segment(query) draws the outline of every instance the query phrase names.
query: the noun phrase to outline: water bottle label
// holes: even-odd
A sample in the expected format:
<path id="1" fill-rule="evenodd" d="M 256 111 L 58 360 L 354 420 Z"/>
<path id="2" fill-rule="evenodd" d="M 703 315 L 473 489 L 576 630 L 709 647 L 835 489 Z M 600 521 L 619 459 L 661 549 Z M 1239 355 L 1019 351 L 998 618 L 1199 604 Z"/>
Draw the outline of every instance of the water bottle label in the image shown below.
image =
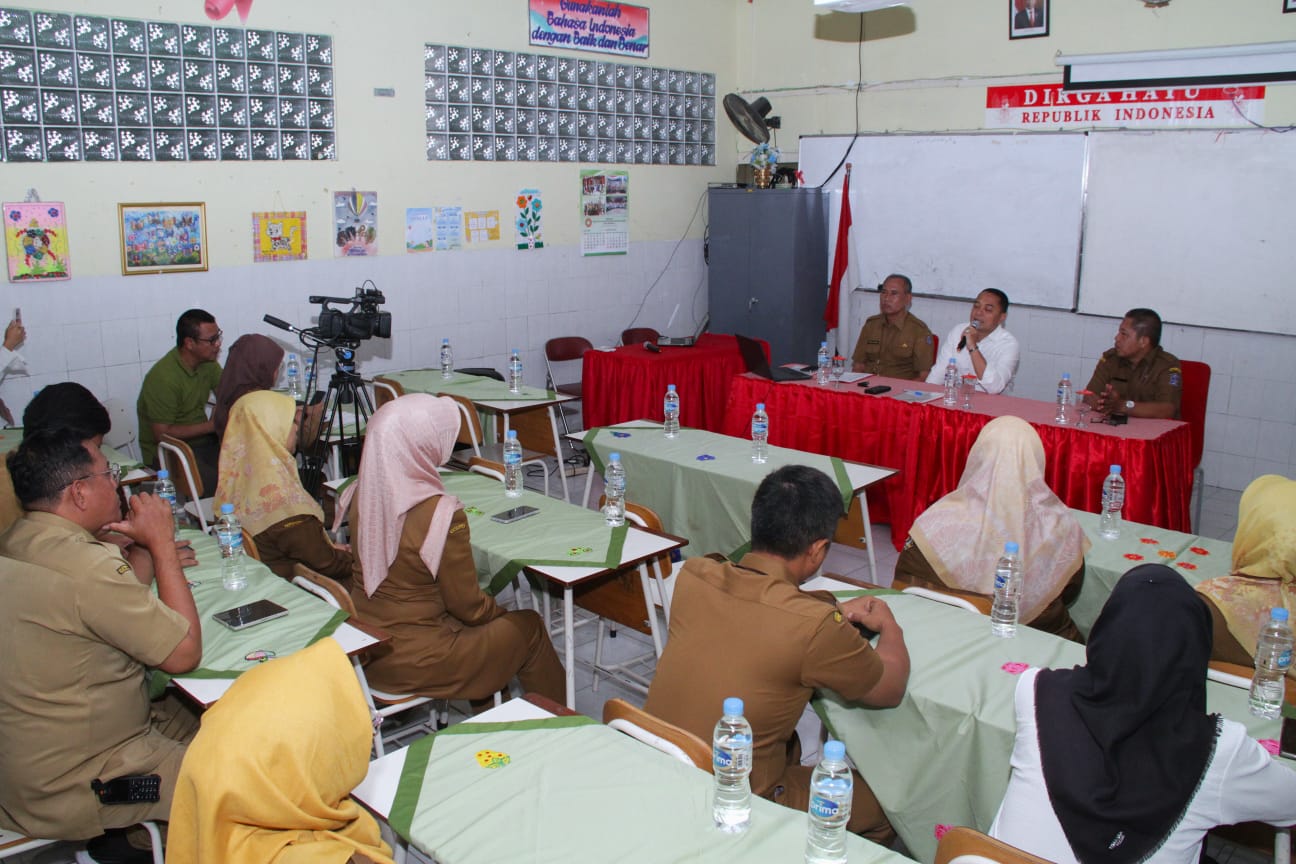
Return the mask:
<path id="1" fill-rule="evenodd" d="M 764 423 L 754 422 L 752 425 L 752 432 L 753 436 L 758 435 L 765 435 L 768 431 L 768 424 Z"/>
<path id="2" fill-rule="evenodd" d="M 819 795 L 814 795 L 811 797 L 809 809 L 812 816 L 823 819 L 830 819 L 836 817 L 840 809 L 840 804 L 837 802 Z"/>
<path id="3" fill-rule="evenodd" d="M 236 551 L 241 551 L 243 544 L 242 534 L 241 531 L 236 533 L 232 533 L 230 537 L 230 549 Z"/>
<path id="4" fill-rule="evenodd" d="M 1006 587 L 1008 579 L 1008 574 L 1004 573 L 996 573 L 994 584 L 995 590 L 1000 590 Z"/>
<path id="5" fill-rule="evenodd" d="M 1277 662 L 1278 668 L 1285 670 L 1291 667 L 1292 653 L 1290 649 L 1282 651 L 1278 656 Z"/>
<path id="6" fill-rule="evenodd" d="M 520 453 L 507 453 L 505 456 L 505 464 L 510 467 L 520 465 L 522 460 Z"/>
<path id="7" fill-rule="evenodd" d="M 674 408 L 670 400 L 665 400 L 664 405 L 664 415 L 669 416 Z"/>
<path id="8" fill-rule="evenodd" d="M 715 769 L 720 769 L 724 770 L 729 768 L 733 761 L 732 753 L 726 749 L 715 748 L 713 758 L 713 765 Z"/>

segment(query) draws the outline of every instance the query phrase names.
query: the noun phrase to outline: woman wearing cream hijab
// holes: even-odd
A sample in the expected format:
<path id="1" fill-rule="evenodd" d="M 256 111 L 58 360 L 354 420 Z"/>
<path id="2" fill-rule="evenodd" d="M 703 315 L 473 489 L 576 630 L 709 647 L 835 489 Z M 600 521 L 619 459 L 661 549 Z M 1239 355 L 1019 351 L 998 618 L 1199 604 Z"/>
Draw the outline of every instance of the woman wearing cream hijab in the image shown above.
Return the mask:
<path id="1" fill-rule="evenodd" d="M 261 561 L 282 578 L 292 579 L 293 564 L 300 562 L 318 572 L 342 582 L 350 579 L 353 562 L 349 548 L 331 543 L 324 532 L 322 508 L 306 492 L 300 482 L 296 461 L 292 454 L 298 431 L 298 409 L 292 397 L 267 390 L 256 390 L 240 397 L 231 408 L 221 447 L 215 504 L 232 503 L 236 516 L 256 544 Z"/>
<path id="2" fill-rule="evenodd" d="M 239 677 L 224 696 L 203 715 L 201 728 L 187 750 L 177 783 L 170 817 L 167 859 L 172 864 L 297 864 L 393 864 L 390 849 L 381 839 L 376 821 L 348 795 L 366 775 L 372 738 L 371 718 L 354 671 L 341 647 L 333 639 L 323 639 L 304 650 L 254 668 Z"/>
<path id="3" fill-rule="evenodd" d="M 1214 626 L 1214 659 L 1250 666 L 1253 662 L 1258 633 L 1268 619 L 1271 608 L 1279 606 L 1296 612 L 1296 490 L 1296 481 L 1277 475 L 1264 475 L 1253 481 L 1240 497 L 1239 522 L 1233 543 L 1232 574 L 1204 581 L 1195 588 L 1208 603 Z M 1296 678 L 1295 668 L 1288 674 Z"/>
<path id="4" fill-rule="evenodd" d="M 908 540 L 897 561 L 895 579 L 913 585 L 988 597 L 992 594 L 996 563 L 1008 541 L 1019 544 L 1024 584 L 1018 619 L 1026 624 L 1079 642 L 1081 637 L 1064 605 L 1078 592 L 1084 573 L 1084 555 L 1091 546 L 1077 520 L 1044 481 L 1045 456 L 1039 437 L 1025 420 L 1007 416 L 990 421 L 982 430 L 971 449 L 959 486 L 929 507 L 914 523 Z"/>

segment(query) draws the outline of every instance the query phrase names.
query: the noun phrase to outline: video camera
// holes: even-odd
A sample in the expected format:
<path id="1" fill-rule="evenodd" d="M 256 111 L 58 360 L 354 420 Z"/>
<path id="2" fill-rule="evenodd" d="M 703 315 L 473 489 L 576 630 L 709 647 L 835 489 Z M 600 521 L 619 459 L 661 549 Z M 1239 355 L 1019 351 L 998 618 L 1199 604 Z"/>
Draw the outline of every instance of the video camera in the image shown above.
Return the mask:
<path id="1" fill-rule="evenodd" d="M 385 302 L 385 295 L 375 287 L 371 288 L 358 287 L 353 298 L 344 298 L 313 296 L 308 297 L 308 302 L 322 305 L 315 330 L 322 341 L 329 343 L 357 342 L 374 337 L 391 338 L 392 313 L 379 311 L 379 306 Z M 350 303 L 350 309 L 344 310 L 330 308 L 331 303 Z"/>

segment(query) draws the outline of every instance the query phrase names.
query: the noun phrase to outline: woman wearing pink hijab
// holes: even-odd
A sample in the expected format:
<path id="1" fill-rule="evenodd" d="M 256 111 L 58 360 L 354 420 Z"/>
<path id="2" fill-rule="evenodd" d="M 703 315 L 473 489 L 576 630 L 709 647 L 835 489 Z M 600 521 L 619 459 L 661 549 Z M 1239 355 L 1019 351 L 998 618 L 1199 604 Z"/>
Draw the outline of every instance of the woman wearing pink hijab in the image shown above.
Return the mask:
<path id="1" fill-rule="evenodd" d="M 356 567 L 351 595 L 360 619 L 389 631 L 393 638 L 374 653 L 366 668 L 369 681 L 380 690 L 442 698 L 489 699 L 517 676 L 523 688 L 562 702 L 565 696 L 565 674 L 540 617 L 534 611 L 506 611 L 480 589 L 469 540 L 469 527 L 462 503 L 445 491 L 438 470 L 450 456 L 461 418 L 454 400 L 412 393 L 386 404 L 369 420 L 358 479 L 344 493 L 337 512 L 349 514 Z"/>

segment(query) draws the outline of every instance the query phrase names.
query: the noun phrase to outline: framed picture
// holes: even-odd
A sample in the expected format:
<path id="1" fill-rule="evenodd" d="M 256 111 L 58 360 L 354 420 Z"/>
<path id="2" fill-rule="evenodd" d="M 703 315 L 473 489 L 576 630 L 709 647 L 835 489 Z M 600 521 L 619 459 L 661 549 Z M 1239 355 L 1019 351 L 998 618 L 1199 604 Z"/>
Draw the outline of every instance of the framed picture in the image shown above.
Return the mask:
<path id="1" fill-rule="evenodd" d="M 118 205 L 122 271 L 123 275 L 157 274 L 208 270 L 205 203 L 190 203 L 127 203 Z"/>
<path id="2" fill-rule="evenodd" d="M 1296 0 L 1283 0 L 1283 13 L 1289 13 L 1296 12 Z"/>
<path id="3" fill-rule="evenodd" d="M 1050 0 L 1008 0 L 1009 26 L 1009 39 L 1035 38 L 1049 35 Z M 1290 4 L 1294 0 L 1284 0 Z"/>
<path id="4" fill-rule="evenodd" d="M 253 212 L 252 217 L 254 261 L 258 263 L 307 259 L 306 211 L 273 211 L 269 212 Z"/>
<path id="5" fill-rule="evenodd" d="M 5 243 L 9 280 L 13 282 L 52 280 L 65 280 L 70 278 L 69 246 L 67 233 L 65 208 L 61 202 L 3 203 Z"/>

